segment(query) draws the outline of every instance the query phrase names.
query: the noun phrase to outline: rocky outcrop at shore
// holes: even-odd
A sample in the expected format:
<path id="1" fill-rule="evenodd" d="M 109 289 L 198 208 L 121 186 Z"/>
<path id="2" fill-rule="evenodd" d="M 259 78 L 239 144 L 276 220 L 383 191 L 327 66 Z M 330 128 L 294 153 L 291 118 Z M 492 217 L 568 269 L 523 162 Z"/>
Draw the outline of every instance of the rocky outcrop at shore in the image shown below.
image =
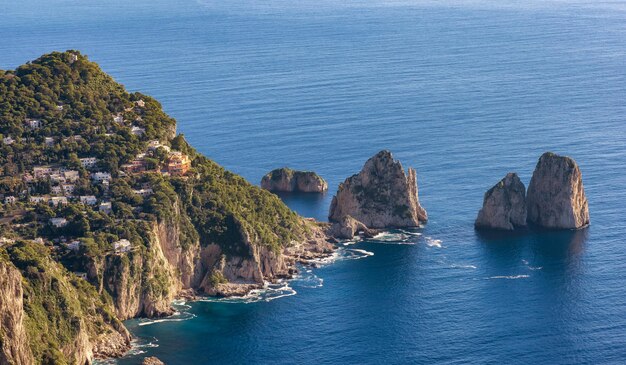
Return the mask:
<path id="1" fill-rule="evenodd" d="M 143 359 L 142 364 L 143 365 L 165 365 L 161 360 L 156 357 L 151 356 Z"/>
<path id="2" fill-rule="evenodd" d="M 527 213 L 526 206 L 526 189 L 516 173 L 509 173 L 498 183 L 485 193 L 482 207 L 475 222 L 475 227 L 479 229 L 487 229 L 510 230 L 520 227 L 526 226 Z"/>
<path id="3" fill-rule="evenodd" d="M 327 182 L 314 172 L 304 171 L 297 171 L 287 168 L 279 168 L 281 169 L 276 169 L 267 174 L 262 178 L 261 185 L 262 188 L 273 192 L 294 192 L 317 193 L 322 193 L 328 190 Z"/>
<path id="4" fill-rule="evenodd" d="M 332 225 L 328 231 L 329 235 L 335 238 L 340 239 L 351 239 L 357 235 L 362 234 L 366 237 L 373 237 L 376 233 L 376 231 L 372 230 L 367 227 L 362 223 L 358 221 L 349 215 L 346 215 Z"/>
<path id="5" fill-rule="evenodd" d="M 331 203 L 329 218 L 330 222 L 341 222 L 344 217 L 349 216 L 371 229 L 414 227 L 427 220 L 427 213 L 420 205 L 418 197 L 418 190 L 415 170 L 409 167 L 407 175 L 400 162 L 393 159 L 391 152 L 385 150 L 378 153 L 367 161 L 359 174 L 354 175 L 341 184 Z"/>
<path id="6" fill-rule="evenodd" d="M 581 171 L 573 159 L 548 152 L 542 155 L 537 164 L 528 188 L 527 200 L 528 218 L 529 222 L 541 227 L 553 229 L 578 229 L 586 226 L 590 223 L 588 204 L 583 185 Z"/>

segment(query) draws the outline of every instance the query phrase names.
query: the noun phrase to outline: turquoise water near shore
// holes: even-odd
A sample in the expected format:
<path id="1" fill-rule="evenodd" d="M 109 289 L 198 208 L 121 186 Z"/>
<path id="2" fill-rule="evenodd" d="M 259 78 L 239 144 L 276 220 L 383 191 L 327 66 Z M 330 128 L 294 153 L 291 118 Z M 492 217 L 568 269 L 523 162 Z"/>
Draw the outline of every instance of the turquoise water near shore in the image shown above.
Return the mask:
<path id="1" fill-rule="evenodd" d="M 136 353 L 118 362 L 133 365 L 146 355 L 154 355 L 171 364 L 246 363 L 280 364 L 479 363 L 619 364 L 626 360 L 626 228 L 622 212 L 626 198 L 626 5 L 616 1 L 458 1 L 364 0 L 348 3 L 336 1 L 175 1 L 91 2 L 72 0 L 32 1 L 3 3 L 0 27 L 0 69 L 12 68 L 51 50 L 80 49 L 131 90 L 138 90 L 156 97 L 178 122 L 178 128 L 197 149 L 255 184 L 270 169 L 282 166 L 316 171 L 328 180 L 331 192 L 322 196 L 285 195 L 283 199 L 302 215 L 325 219 L 334 188 L 380 149 L 389 148 L 405 165 L 416 167 L 422 204 L 428 210 L 430 222 L 416 231 L 395 231 L 372 240 L 342 247 L 335 261 L 238 303 L 208 301 L 179 306 L 180 315 L 162 322 L 135 320 L 127 322 L 137 341 Z M 485 235 L 474 232 L 473 222 L 485 191 L 510 171 L 516 171 L 527 185 L 538 157 L 547 150 L 570 155 L 581 165 L 593 225 L 578 232 L 531 232 L 513 235 Z"/>

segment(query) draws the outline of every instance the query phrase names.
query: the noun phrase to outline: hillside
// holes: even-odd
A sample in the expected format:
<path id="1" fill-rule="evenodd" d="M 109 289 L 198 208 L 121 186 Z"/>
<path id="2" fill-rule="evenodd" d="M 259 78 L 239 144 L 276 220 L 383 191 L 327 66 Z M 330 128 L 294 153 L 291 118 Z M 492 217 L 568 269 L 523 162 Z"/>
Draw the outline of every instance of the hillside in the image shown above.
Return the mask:
<path id="1" fill-rule="evenodd" d="M 171 313 L 170 303 L 176 296 L 197 294 L 222 295 L 242 294 L 269 281 L 293 274 L 296 261 L 330 252 L 331 248 L 319 224 L 305 220 L 289 209 L 274 195 L 251 184 L 195 151 L 176 131 L 176 121 L 164 113 L 156 100 L 139 93 L 130 93 L 77 50 L 45 55 L 12 71 L 0 71 L 0 252 L 3 266 L 15 276 L 22 278 L 20 288 L 29 303 L 45 303 L 43 296 L 58 298 L 59 306 L 22 304 L 25 337 L 36 363 L 85 362 L 95 357 L 118 356 L 126 349 L 128 336 L 119 320 L 140 316 L 161 316 Z M 103 327 L 109 333 L 117 333 L 118 350 L 109 352 L 99 342 Z M 0 327 L 0 341 L 6 358 L 13 338 Z M 67 348 L 82 348 L 80 359 L 72 359 Z M 42 348 L 39 333 L 45 329 L 49 351 Z M 8 319 L 13 313 L 9 309 L 0 315 Z M 39 319 L 46 317 L 55 319 L 50 325 Z M 59 307 L 68 308 L 69 312 L 58 312 Z M 96 320 L 86 321 L 87 313 Z"/>

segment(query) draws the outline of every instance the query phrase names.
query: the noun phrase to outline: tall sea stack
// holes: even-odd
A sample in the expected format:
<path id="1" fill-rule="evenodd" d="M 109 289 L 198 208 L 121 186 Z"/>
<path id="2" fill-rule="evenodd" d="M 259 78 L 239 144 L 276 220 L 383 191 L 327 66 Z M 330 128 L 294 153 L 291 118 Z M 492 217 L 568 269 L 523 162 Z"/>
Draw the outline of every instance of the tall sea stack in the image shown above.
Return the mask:
<path id="1" fill-rule="evenodd" d="M 400 162 L 393 159 L 392 152 L 385 150 L 378 153 L 367 161 L 360 173 L 348 178 L 339 186 L 338 190 L 331 203 L 329 218 L 330 222 L 339 222 L 348 215 L 370 228 L 414 227 L 427 220 L 427 213 L 420 205 L 418 197 L 418 190 L 415 170 L 409 167 L 407 175 Z"/>
<path id="2" fill-rule="evenodd" d="M 588 205 L 583 186 L 581 171 L 575 161 L 569 157 L 561 156 L 546 151 L 540 158 L 537 164 L 528 189 L 527 199 L 528 221 L 539 226 L 552 229 L 578 229 L 586 226 L 590 223 Z"/>
<path id="3" fill-rule="evenodd" d="M 513 230 L 516 228 L 526 226 L 527 215 L 526 200 L 526 189 L 516 173 L 508 173 L 502 180 L 486 192 L 484 196 L 483 207 L 479 212 L 474 226 L 479 229 Z"/>

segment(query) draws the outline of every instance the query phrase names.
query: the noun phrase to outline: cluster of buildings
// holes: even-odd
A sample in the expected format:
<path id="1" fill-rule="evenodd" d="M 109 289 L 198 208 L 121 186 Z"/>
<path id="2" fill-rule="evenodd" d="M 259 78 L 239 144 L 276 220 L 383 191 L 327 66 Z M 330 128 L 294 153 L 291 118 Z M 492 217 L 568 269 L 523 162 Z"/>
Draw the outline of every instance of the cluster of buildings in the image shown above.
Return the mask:
<path id="1" fill-rule="evenodd" d="M 148 171 L 146 160 L 147 157 L 153 156 L 158 149 L 164 149 L 168 154 L 167 160 L 164 166 L 160 170 L 161 173 L 168 174 L 174 176 L 182 176 L 187 173 L 191 166 L 191 159 L 186 155 L 179 151 L 172 151 L 170 147 L 157 140 L 153 140 L 148 142 L 147 152 L 139 154 L 130 162 L 121 166 L 122 170 L 127 173 L 136 174 L 146 172 Z"/>

